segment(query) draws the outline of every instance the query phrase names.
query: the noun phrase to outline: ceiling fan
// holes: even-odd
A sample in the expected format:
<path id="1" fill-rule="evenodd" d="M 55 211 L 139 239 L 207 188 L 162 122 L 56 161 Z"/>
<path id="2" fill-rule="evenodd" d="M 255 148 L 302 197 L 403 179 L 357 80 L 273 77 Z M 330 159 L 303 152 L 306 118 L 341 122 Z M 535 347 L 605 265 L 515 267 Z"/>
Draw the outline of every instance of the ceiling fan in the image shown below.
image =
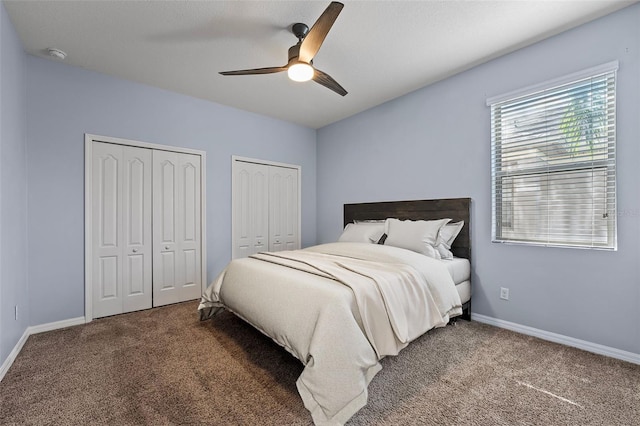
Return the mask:
<path id="1" fill-rule="evenodd" d="M 342 9 L 344 4 L 333 1 L 325 10 L 315 23 L 311 29 L 304 23 L 294 23 L 290 31 L 298 38 L 298 43 L 288 49 L 288 62 L 285 66 L 219 72 L 223 75 L 246 75 L 269 74 L 287 71 L 289 78 L 295 81 L 307 81 L 312 80 L 326 87 L 343 96 L 347 94 L 346 90 L 329 75 L 313 66 L 313 59 L 319 50 L 323 42 Z"/>

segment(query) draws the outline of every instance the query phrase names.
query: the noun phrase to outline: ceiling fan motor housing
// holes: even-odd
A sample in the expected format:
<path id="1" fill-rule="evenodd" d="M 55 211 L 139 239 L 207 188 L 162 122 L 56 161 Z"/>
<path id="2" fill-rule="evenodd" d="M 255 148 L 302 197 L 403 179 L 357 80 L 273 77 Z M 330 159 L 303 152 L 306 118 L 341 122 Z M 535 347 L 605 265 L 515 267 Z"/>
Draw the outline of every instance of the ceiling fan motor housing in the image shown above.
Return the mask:
<path id="1" fill-rule="evenodd" d="M 305 38 L 309 31 L 309 27 L 306 24 L 302 23 L 295 23 L 294 25 L 293 23 L 291 30 L 294 35 L 298 38 L 300 42 Z"/>

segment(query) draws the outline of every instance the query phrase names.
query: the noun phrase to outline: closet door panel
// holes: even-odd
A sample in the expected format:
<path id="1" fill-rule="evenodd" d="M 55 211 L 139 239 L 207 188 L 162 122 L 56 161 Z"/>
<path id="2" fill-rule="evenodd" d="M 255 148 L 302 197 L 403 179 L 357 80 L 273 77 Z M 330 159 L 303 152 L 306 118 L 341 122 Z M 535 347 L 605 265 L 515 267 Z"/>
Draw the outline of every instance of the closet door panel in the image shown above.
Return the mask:
<path id="1" fill-rule="evenodd" d="M 269 244 L 269 195 L 269 180 L 268 167 L 264 165 L 240 161 L 233 161 L 232 195 L 233 203 L 232 211 L 233 217 L 233 258 L 247 257 L 255 253 L 268 250 Z"/>
<path id="2" fill-rule="evenodd" d="M 153 276 L 153 306 L 160 306 L 171 303 L 175 296 L 176 282 L 175 247 L 176 249 L 175 232 L 176 195 L 175 191 L 176 177 L 176 159 L 173 153 L 162 151 L 153 151 L 153 158 Z"/>
<path id="3" fill-rule="evenodd" d="M 180 154 L 180 160 L 181 170 L 178 182 L 181 189 L 178 193 L 178 204 L 180 211 L 178 217 L 179 228 L 177 235 L 180 244 L 181 270 L 180 282 L 181 288 L 181 300 L 188 300 L 197 298 L 201 295 L 200 268 L 200 213 L 201 209 L 200 202 L 200 157 L 195 155 Z"/>
<path id="4" fill-rule="evenodd" d="M 154 178 L 153 199 L 153 231 L 154 235 L 153 250 L 154 255 L 153 260 L 153 305 L 160 306 L 198 298 L 201 294 L 200 261 L 200 210 L 200 156 L 163 151 L 153 151 Z"/>
<path id="5" fill-rule="evenodd" d="M 253 233 L 252 228 L 251 191 L 250 192 L 252 174 L 250 169 L 246 167 L 241 167 L 234 162 L 233 167 L 232 187 L 234 192 L 232 196 L 233 202 L 232 210 L 233 212 L 233 258 L 237 258 L 248 257 L 252 252 Z"/>
<path id="6" fill-rule="evenodd" d="M 175 289 L 176 277 L 175 268 L 176 270 L 175 253 L 165 246 L 164 252 L 160 252 L 159 257 L 160 268 L 154 275 L 155 296 L 154 305 L 158 306 L 165 303 L 161 303 L 162 292 L 170 291 Z"/>
<path id="7" fill-rule="evenodd" d="M 144 255 L 128 255 L 126 265 L 125 280 L 126 284 L 125 293 L 129 304 L 134 303 L 132 299 L 139 299 L 139 296 L 145 295 L 145 276 L 147 275 L 145 272 Z M 140 308 L 130 307 L 124 311 L 133 311 L 141 309 L 145 309 L 151 307 L 151 299 L 149 299 L 148 305 L 144 302 Z"/>
<path id="8" fill-rule="evenodd" d="M 175 227 L 176 199 L 175 187 L 176 179 L 175 172 L 176 164 L 170 159 L 165 157 L 158 165 L 158 174 L 159 180 L 155 180 L 154 191 L 159 196 L 159 220 L 157 223 L 161 232 L 159 241 L 165 244 L 171 244 L 175 243 Z M 153 157 L 162 157 L 169 154 L 162 152 L 155 152 Z"/>
<path id="9" fill-rule="evenodd" d="M 199 177 L 196 176 L 196 167 L 193 161 L 192 161 L 183 165 L 183 177 L 184 197 L 183 201 L 184 209 L 184 215 L 183 222 L 184 226 L 183 239 L 186 242 L 195 242 L 197 239 L 197 223 L 196 219 L 199 211 L 199 205 L 196 201 L 196 194 L 199 193 Z"/>
<path id="10" fill-rule="evenodd" d="M 275 166 L 270 168 L 269 214 L 270 234 L 270 251 L 293 250 L 300 248 L 298 242 L 298 178 L 296 169 Z"/>
<path id="11" fill-rule="evenodd" d="M 289 169 L 284 181 L 284 189 L 286 201 L 286 207 L 283 214 L 284 218 L 284 232 L 285 250 L 294 250 L 300 248 L 299 242 L 298 229 L 299 228 L 298 219 L 299 214 L 298 209 L 298 170 L 293 169 Z"/>
<path id="12" fill-rule="evenodd" d="M 98 300 L 104 304 L 112 302 L 115 304 L 119 305 L 121 280 L 119 274 L 119 260 L 118 256 L 101 256 L 99 260 L 98 277 Z M 105 309 L 103 316 L 121 312 L 121 307 L 115 306 L 112 312 Z"/>
<path id="13" fill-rule="evenodd" d="M 283 225 L 282 217 L 285 207 L 282 203 L 284 194 L 283 191 L 283 169 L 276 167 L 271 167 L 269 171 L 270 176 L 269 183 L 269 222 L 270 242 L 269 251 L 279 251 L 284 250 Z"/>
<path id="14" fill-rule="evenodd" d="M 123 152 L 120 146 L 103 143 L 95 143 L 93 147 L 92 170 L 92 292 L 93 317 L 100 317 L 117 314 L 123 312 L 122 299 L 122 175 Z"/>
<path id="15" fill-rule="evenodd" d="M 269 244 L 269 171 L 266 165 L 253 164 L 253 172 L 251 194 L 252 223 L 253 237 L 251 253 L 252 254 L 268 250 Z"/>
<path id="16" fill-rule="evenodd" d="M 184 250 L 185 274 L 185 286 L 198 285 L 198 266 L 197 255 L 196 250 Z"/>
<path id="17" fill-rule="evenodd" d="M 128 312 L 150 308 L 152 304 L 152 241 L 151 218 L 151 193 L 152 187 L 151 174 L 151 150 L 142 148 L 128 147 L 123 147 L 124 158 L 123 205 L 124 256 L 125 256 L 123 276 L 123 312 Z"/>

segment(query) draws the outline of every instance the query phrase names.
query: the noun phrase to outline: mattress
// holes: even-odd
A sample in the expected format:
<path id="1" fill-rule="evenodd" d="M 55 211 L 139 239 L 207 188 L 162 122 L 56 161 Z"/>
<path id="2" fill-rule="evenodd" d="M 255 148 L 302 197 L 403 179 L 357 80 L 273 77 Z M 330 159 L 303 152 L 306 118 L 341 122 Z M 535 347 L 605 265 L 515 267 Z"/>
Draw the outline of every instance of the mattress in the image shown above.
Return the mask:
<path id="1" fill-rule="evenodd" d="M 471 298 L 471 285 L 470 280 L 467 280 L 459 284 L 456 284 L 456 289 L 460 297 L 462 305 L 468 302 Z"/>
<path id="2" fill-rule="evenodd" d="M 463 304 L 469 301 L 471 297 L 470 268 L 470 263 L 468 259 L 460 258 L 455 258 L 451 260 L 441 260 L 446 266 L 456 286 L 458 293 Z"/>

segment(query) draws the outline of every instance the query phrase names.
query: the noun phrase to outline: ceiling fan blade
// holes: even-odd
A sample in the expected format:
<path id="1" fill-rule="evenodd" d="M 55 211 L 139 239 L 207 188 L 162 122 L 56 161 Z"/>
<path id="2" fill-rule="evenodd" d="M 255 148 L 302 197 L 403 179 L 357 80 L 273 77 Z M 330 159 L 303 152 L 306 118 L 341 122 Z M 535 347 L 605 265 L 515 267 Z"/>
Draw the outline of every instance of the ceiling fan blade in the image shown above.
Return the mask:
<path id="1" fill-rule="evenodd" d="M 338 83 L 329 75 L 317 69 L 315 69 L 313 80 L 318 83 L 332 90 L 342 96 L 345 96 L 348 92 Z"/>
<path id="2" fill-rule="evenodd" d="M 286 66 L 281 67 L 272 67 L 253 69 L 242 70 L 230 71 L 221 72 L 218 74 L 225 75 L 249 75 L 266 74 L 282 72 L 287 70 Z"/>
<path id="3" fill-rule="evenodd" d="M 333 1 L 328 6 L 312 27 L 309 32 L 304 38 L 300 47 L 298 60 L 304 62 L 308 63 L 314 58 L 331 28 L 341 11 L 344 5 L 341 3 Z"/>

